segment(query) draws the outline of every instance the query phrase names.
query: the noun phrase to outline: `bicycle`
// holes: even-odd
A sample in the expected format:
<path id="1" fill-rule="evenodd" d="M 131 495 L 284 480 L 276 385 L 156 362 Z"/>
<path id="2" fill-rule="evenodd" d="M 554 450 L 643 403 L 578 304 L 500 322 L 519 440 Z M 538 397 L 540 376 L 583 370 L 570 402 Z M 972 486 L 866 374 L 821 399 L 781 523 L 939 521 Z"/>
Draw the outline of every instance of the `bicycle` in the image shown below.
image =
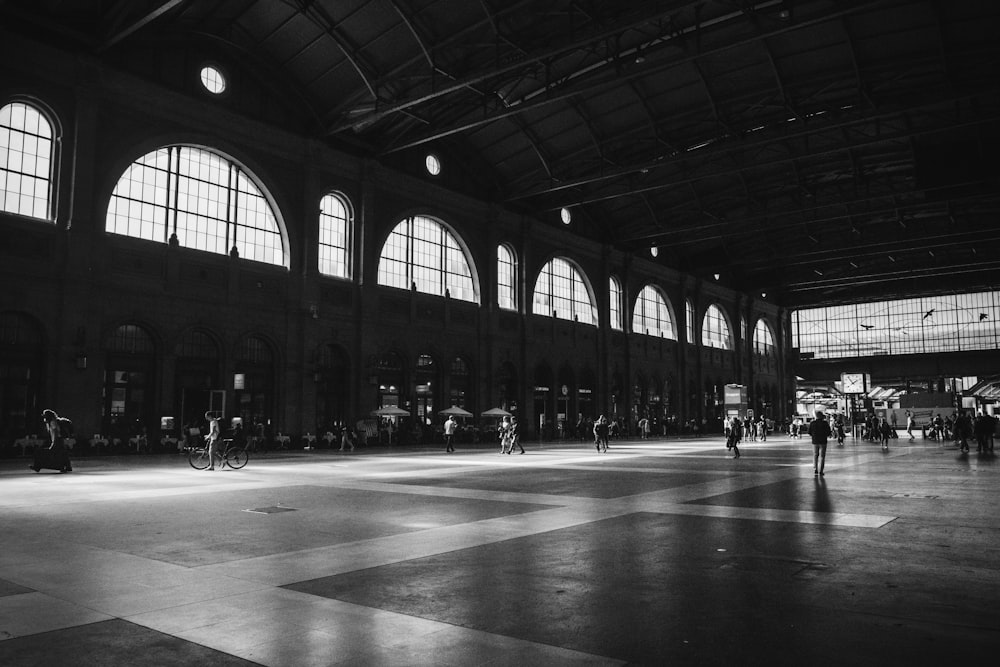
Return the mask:
<path id="1" fill-rule="evenodd" d="M 232 439 L 221 439 L 222 446 L 221 451 L 217 454 L 221 460 L 221 467 L 228 465 L 234 469 L 240 469 L 246 465 L 249 458 L 246 447 L 234 446 Z M 211 464 L 208 447 L 205 445 L 189 449 L 188 462 L 194 468 L 200 470 L 209 468 Z"/>

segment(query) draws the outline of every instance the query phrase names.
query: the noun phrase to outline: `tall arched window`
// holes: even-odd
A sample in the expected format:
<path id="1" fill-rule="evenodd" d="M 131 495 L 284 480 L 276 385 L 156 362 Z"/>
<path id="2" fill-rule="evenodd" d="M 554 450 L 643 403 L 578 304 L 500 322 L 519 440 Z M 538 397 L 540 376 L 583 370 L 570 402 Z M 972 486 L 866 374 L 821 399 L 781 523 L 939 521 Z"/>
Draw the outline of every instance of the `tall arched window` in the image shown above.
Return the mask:
<path id="1" fill-rule="evenodd" d="M 322 198 L 320 203 L 318 252 L 319 256 L 319 272 L 325 275 L 343 278 L 351 278 L 350 254 L 352 223 L 349 205 L 346 199 L 339 194 L 329 193 Z"/>
<path id="2" fill-rule="evenodd" d="M 696 341 L 695 336 L 695 311 L 690 298 L 685 301 L 685 324 L 687 340 L 688 343 L 693 345 Z"/>
<path id="3" fill-rule="evenodd" d="M 413 216 L 398 223 L 388 237 L 381 251 L 378 270 L 378 284 L 409 290 L 413 285 L 418 292 L 443 296 L 447 293 L 454 299 L 471 302 L 478 302 L 469 259 L 455 237 L 444 225 L 427 217 Z"/>
<path id="4" fill-rule="evenodd" d="M 609 307 L 610 325 L 613 330 L 623 330 L 622 313 L 622 288 L 620 283 L 616 277 L 612 276 L 609 279 Z"/>
<path id="5" fill-rule="evenodd" d="M 578 269 L 567 260 L 562 258 L 554 258 L 543 267 L 537 278 L 533 294 L 533 313 L 550 316 L 596 326 L 597 320 L 596 310 L 591 292 Z"/>
<path id="6" fill-rule="evenodd" d="M 51 199 L 53 166 L 53 132 L 51 124 L 37 108 L 24 102 L 12 102 L 0 108 L 0 211 L 42 219 L 53 220 L 50 203 Z"/>
<path id="7" fill-rule="evenodd" d="M 707 308 L 702 325 L 702 343 L 704 346 L 717 348 L 731 351 L 732 347 L 730 328 L 728 322 L 720 308 L 717 305 L 713 304 Z"/>
<path id="8" fill-rule="evenodd" d="M 637 297 L 633 313 L 632 328 L 633 332 L 668 338 L 676 340 L 676 335 L 672 317 L 664 296 L 657 288 L 651 285 L 646 285 Z"/>
<path id="9" fill-rule="evenodd" d="M 774 349 L 774 345 L 773 336 L 769 326 L 763 317 L 756 322 L 753 337 L 753 348 L 756 353 L 763 356 L 768 357 L 772 356 Z"/>
<path id="10" fill-rule="evenodd" d="M 119 180 L 110 199 L 106 221 L 106 232 L 166 243 L 174 235 L 181 246 L 222 254 L 235 250 L 245 259 L 285 266 L 284 240 L 274 211 L 260 188 L 240 166 L 217 152 L 189 146 L 175 145 L 158 149 L 141 157 L 131 164 Z"/>
<path id="11" fill-rule="evenodd" d="M 497 245 L 497 258 L 498 304 L 500 308 L 512 310 L 516 308 L 516 265 L 513 250 L 505 244 Z"/>

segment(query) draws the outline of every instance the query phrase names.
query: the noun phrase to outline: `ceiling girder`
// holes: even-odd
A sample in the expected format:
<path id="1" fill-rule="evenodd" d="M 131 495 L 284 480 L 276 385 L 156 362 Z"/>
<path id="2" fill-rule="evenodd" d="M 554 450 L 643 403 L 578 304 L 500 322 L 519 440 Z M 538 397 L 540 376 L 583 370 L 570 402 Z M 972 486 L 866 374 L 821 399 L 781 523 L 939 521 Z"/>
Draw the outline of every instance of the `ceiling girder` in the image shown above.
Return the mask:
<path id="1" fill-rule="evenodd" d="M 618 76 L 580 82 L 576 86 L 563 83 L 576 80 L 562 74 L 556 82 L 544 82 L 531 101 L 507 107 L 445 127 L 395 146 L 384 152 L 389 153 L 414 147 L 501 120 L 512 115 L 523 113 L 577 95 L 607 90 L 616 87 L 626 80 L 648 76 L 690 63 L 703 56 L 721 53 L 770 37 L 776 36 L 809 26 L 823 24 L 857 12 L 887 3 L 892 0 L 877 0 L 867 5 L 843 8 L 775 29 L 759 32 L 748 37 L 697 50 L 667 62 L 636 69 Z M 457 84 L 444 91 L 438 91 L 401 103 L 393 104 L 369 116 L 366 120 L 372 122 L 402 108 L 416 105 L 459 90 L 462 86 Z M 555 50 L 554 56 L 566 51 L 576 50 L 596 41 L 593 37 L 577 44 Z M 496 76 L 501 71 L 494 70 L 468 78 L 477 82 Z M 331 134 L 356 126 L 357 122 L 350 122 L 331 129 Z M 507 72 L 525 64 L 520 62 L 501 69 Z M 537 62 L 545 59 L 540 56 L 532 59 Z"/>
<path id="2" fill-rule="evenodd" d="M 1000 86 L 990 91 L 981 91 L 973 96 L 948 99 L 936 99 L 921 103 L 914 103 L 904 109 L 887 107 L 874 112 L 831 123 L 811 119 L 806 125 L 794 125 L 794 130 L 781 134 L 764 136 L 758 139 L 744 139 L 734 145 L 720 143 L 695 151 L 681 151 L 659 159 L 624 166 L 597 174 L 562 181 L 557 184 L 525 191 L 508 197 L 508 202 L 552 193 L 625 176 L 637 172 L 649 172 L 678 163 L 688 163 L 699 160 L 712 159 L 722 156 L 729 156 L 735 149 L 742 152 L 767 148 L 774 144 L 784 144 L 797 139 L 807 139 L 812 135 L 849 129 L 853 127 L 875 123 L 879 121 L 899 118 L 904 113 L 925 113 L 936 119 L 939 114 L 933 112 L 939 107 L 967 103 L 989 92 L 1000 92 Z"/>
<path id="3" fill-rule="evenodd" d="M 553 211 L 561 206 L 580 206 L 632 195 L 639 191 L 649 192 L 676 187 L 689 181 L 735 175 L 743 171 L 750 172 L 806 159 L 842 154 L 847 154 L 849 150 L 890 142 L 907 141 L 914 136 L 930 134 L 1000 121 L 1000 116 L 990 116 L 944 126 L 914 128 L 908 131 L 901 131 L 856 139 L 850 143 L 838 145 L 810 152 L 802 151 L 797 154 L 787 155 L 733 167 L 731 162 L 713 170 L 704 170 L 698 173 L 689 172 L 679 178 L 673 178 L 668 182 L 646 186 L 640 188 L 593 195 L 579 199 L 551 204 L 549 208 Z M 729 157 L 727 151 L 720 157 Z"/>

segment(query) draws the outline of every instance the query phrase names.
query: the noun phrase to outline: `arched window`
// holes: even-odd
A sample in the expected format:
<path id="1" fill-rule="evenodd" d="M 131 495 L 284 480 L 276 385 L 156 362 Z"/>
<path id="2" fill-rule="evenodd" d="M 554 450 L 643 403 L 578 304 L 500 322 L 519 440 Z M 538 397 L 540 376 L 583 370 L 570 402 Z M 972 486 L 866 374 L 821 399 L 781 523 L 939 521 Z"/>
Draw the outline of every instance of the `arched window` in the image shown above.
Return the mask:
<path id="1" fill-rule="evenodd" d="M 597 320 L 596 310 L 591 292 L 578 269 L 567 260 L 562 258 L 554 258 L 543 267 L 537 278 L 533 294 L 533 314 L 552 316 L 560 319 L 573 320 L 596 326 Z"/>
<path id="2" fill-rule="evenodd" d="M 515 288 L 516 284 L 516 265 L 513 250 L 505 244 L 497 245 L 497 258 L 498 304 L 500 308 L 512 310 L 516 308 Z"/>
<path id="3" fill-rule="evenodd" d="M 713 304 L 707 308 L 702 325 L 702 345 L 727 350 L 732 350 L 730 327 L 727 320 L 722 312 L 717 305 Z"/>
<path id="4" fill-rule="evenodd" d="M 609 279 L 609 307 L 610 325 L 613 330 L 623 330 L 622 313 L 622 290 L 621 285 L 616 277 L 612 276 Z"/>
<path id="5" fill-rule="evenodd" d="M 773 356 L 774 346 L 773 336 L 770 328 L 764 318 L 760 318 L 757 322 L 754 329 L 753 340 L 753 347 L 755 352 L 760 355 L 767 357 Z"/>
<path id="6" fill-rule="evenodd" d="M 646 285 L 636 299 L 633 314 L 632 328 L 633 332 L 668 338 L 676 340 L 676 336 L 672 317 L 664 296 L 658 289 L 651 285 Z"/>
<path id="7" fill-rule="evenodd" d="M 274 211 L 260 188 L 240 166 L 217 152 L 188 146 L 175 145 L 158 149 L 141 157 L 131 164 L 119 180 L 110 199 L 106 221 L 106 232 L 166 243 L 175 235 L 180 246 L 228 255 L 233 248 L 245 259 L 285 266 L 284 242 Z"/>
<path id="8" fill-rule="evenodd" d="M 349 205 L 346 199 L 339 194 L 329 193 L 322 198 L 320 203 L 318 252 L 319 256 L 319 272 L 324 275 L 342 278 L 351 278 L 350 254 L 352 223 Z"/>
<path id="9" fill-rule="evenodd" d="M 455 237 L 440 223 L 427 217 L 413 216 L 398 223 L 388 237 L 381 251 L 378 270 L 378 284 L 409 290 L 413 285 L 418 292 L 443 296 L 447 293 L 454 299 L 471 302 L 478 302 L 469 259 Z"/>
<path id="10" fill-rule="evenodd" d="M 692 303 L 690 299 L 685 300 L 685 313 L 687 342 L 692 345 L 695 344 L 695 311 Z"/>
<path id="11" fill-rule="evenodd" d="M 53 165 L 53 132 L 51 124 L 37 108 L 24 102 L 12 102 L 0 108 L 0 211 L 42 219 L 52 220 L 51 200 Z"/>

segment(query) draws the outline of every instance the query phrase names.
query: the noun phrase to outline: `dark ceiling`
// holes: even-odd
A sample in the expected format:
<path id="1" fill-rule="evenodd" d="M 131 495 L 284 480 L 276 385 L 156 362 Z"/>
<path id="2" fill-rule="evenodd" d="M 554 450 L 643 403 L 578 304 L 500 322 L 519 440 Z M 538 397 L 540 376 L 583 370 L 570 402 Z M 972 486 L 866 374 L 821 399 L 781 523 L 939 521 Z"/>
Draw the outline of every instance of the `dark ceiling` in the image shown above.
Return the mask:
<path id="1" fill-rule="evenodd" d="M 434 151 L 467 176 L 461 188 L 559 227 L 559 209 L 567 206 L 574 216 L 567 230 L 639 254 L 657 245 L 660 263 L 755 293 L 794 307 L 996 288 L 1000 279 L 1000 7 L 996 0 L 702 0 L 698 2 L 622 0 L 134 0 L 104 1 L 0 0 L 0 21 L 119 67 L 136 44 L 179 39 L 211 44 L 251 61 L 272 83 L 272 91 L 300 103 L 308 120 L 295 129 L 396 166 Z"/>

